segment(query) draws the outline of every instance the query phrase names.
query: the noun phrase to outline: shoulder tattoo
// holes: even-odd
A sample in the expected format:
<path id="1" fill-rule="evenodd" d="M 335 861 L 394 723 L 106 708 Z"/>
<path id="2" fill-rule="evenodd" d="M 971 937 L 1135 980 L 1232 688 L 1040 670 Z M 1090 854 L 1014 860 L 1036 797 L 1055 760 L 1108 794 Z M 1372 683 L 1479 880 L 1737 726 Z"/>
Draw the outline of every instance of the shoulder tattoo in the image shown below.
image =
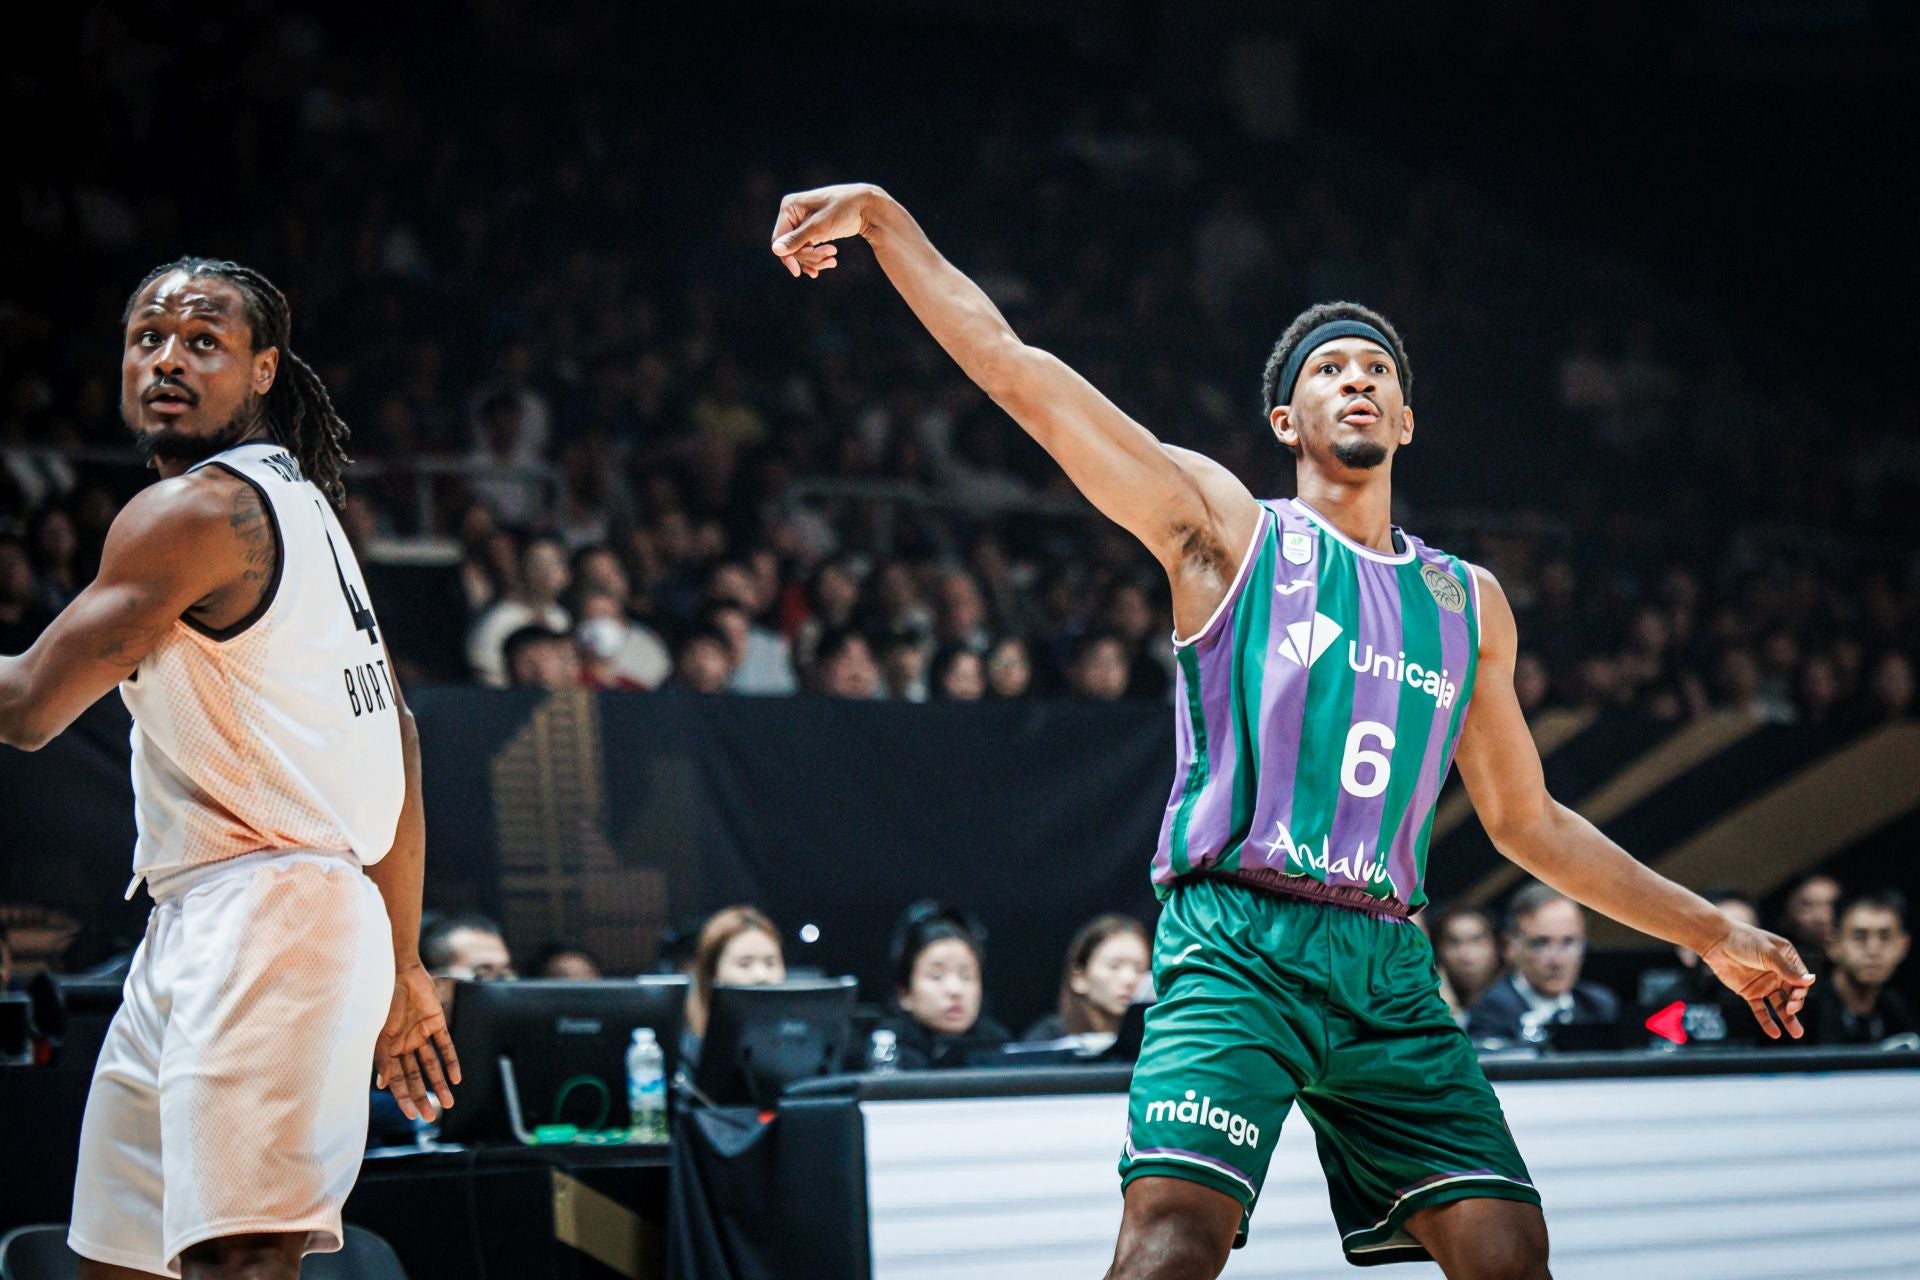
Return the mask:
<path id="1" fill-rule="evenodd" d="M 250 484 L 235 484 L 233 497 L 228 516 L 230 530 L 239 546 L 243 564 L 242 581 L 249 583 L 265 583 L 272 578 L 278 551 L 270 517 L 261 499 Z"/>

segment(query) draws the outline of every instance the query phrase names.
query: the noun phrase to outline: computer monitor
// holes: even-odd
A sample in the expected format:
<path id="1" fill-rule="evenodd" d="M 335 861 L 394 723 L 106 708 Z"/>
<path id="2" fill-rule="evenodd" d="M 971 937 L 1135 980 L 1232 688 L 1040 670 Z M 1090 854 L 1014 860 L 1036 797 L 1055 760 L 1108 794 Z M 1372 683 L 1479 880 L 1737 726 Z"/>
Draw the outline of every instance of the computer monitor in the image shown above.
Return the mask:
<path id="1" fill-rule="evenodd" d="M 456 1105 L 440 1117 L 441 1135 L 448 1141 L 514 1140 L 497 1060 L 510 1059 L 526 1129 L 549 1124 L 571 1124 L 583 1129 L 624 1128 L 630 1124 L 626 1085 L 626 1054 L 635 1028 L 652 1027 L 663 1052 L 666 1078 L 671 1080 L 676 1065 L 688 980 L 678 975 L 590 981 L 566 980 L 463 981 L 456 984 L 451 1028 L 464 1075 L 455 1092 Z"/>
<path id="2" fill-rule="evenodd" d="M 698 1094 L 719 1105 L 772 1106 L 787 1086 L 800 1080 L 838 1073 L 844 1067 L 852 1037 L 852 1013 L 857 984 L 852 978 L 788 982 L 761 986 L 715 986 L 706 1032 L 693 1082 Z"/>

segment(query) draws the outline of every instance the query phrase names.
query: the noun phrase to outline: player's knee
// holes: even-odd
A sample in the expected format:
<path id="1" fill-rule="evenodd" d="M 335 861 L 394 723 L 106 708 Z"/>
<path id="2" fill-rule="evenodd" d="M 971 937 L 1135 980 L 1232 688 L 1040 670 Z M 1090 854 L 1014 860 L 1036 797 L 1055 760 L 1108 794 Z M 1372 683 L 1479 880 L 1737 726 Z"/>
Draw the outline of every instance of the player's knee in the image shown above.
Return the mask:
<path id="1" fill-rule="evenodd" d="M 1225 1267 L 1232 1246 L 1232 1238 L 1220 1239 L 1207 1224 L 1188 1215 L 1169 1211 L 1130 1216 L 1123 1226 L 1109 1280 L 1214 1280 Z"/>
<path id="2" fill-rule="evenodd" d="M 1544 1230 L 1535 1230 L 1529 1227 L 1504 1236 L 1488 1238 L 1479 1248 L 1470 1280 L 1549 1280 L 1547 1239 Z"/>

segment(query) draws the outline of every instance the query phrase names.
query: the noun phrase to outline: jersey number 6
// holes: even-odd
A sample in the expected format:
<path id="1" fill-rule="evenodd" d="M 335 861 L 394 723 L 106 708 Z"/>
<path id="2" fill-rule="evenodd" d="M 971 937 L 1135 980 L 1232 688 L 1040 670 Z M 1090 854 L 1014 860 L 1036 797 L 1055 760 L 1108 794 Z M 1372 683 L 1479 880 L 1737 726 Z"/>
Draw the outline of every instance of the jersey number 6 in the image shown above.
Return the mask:
<path id="1" fill-rule="evenodd" d="M 1389 784 L 1391 762 L 1389 754 L 1395 746 L 1395 734 L 1389 726 L 1375 721 L 1361 721 L 1353 724 L 1347 736 L 1341 768 L 1341 784 L 1346 791 L 1359 798 L 1371 798 L 1384 792 Z M 1385 751 L 1370 750 L 1363 745 L 1369 738 L 1378 741 Z M 1361 778 L 1362 766 L 1368 771 L 1365 780 Z"/>

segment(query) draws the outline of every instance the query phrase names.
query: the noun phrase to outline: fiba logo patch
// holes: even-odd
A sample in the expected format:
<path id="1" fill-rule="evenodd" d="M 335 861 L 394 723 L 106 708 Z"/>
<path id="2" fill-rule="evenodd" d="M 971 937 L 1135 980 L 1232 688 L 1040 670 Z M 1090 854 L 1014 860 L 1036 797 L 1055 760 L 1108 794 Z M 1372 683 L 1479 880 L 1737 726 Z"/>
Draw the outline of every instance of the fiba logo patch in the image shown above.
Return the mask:
<path id="1" fill-rule="evenodd" d="M 1463 613 L 1466 603 L 1466 591 L 1457 578 L 1437 565 L 1428 565 L 1422 568 L 1422 578 L 1436 602 L 1444 610 L 1455 613 Z"/>

